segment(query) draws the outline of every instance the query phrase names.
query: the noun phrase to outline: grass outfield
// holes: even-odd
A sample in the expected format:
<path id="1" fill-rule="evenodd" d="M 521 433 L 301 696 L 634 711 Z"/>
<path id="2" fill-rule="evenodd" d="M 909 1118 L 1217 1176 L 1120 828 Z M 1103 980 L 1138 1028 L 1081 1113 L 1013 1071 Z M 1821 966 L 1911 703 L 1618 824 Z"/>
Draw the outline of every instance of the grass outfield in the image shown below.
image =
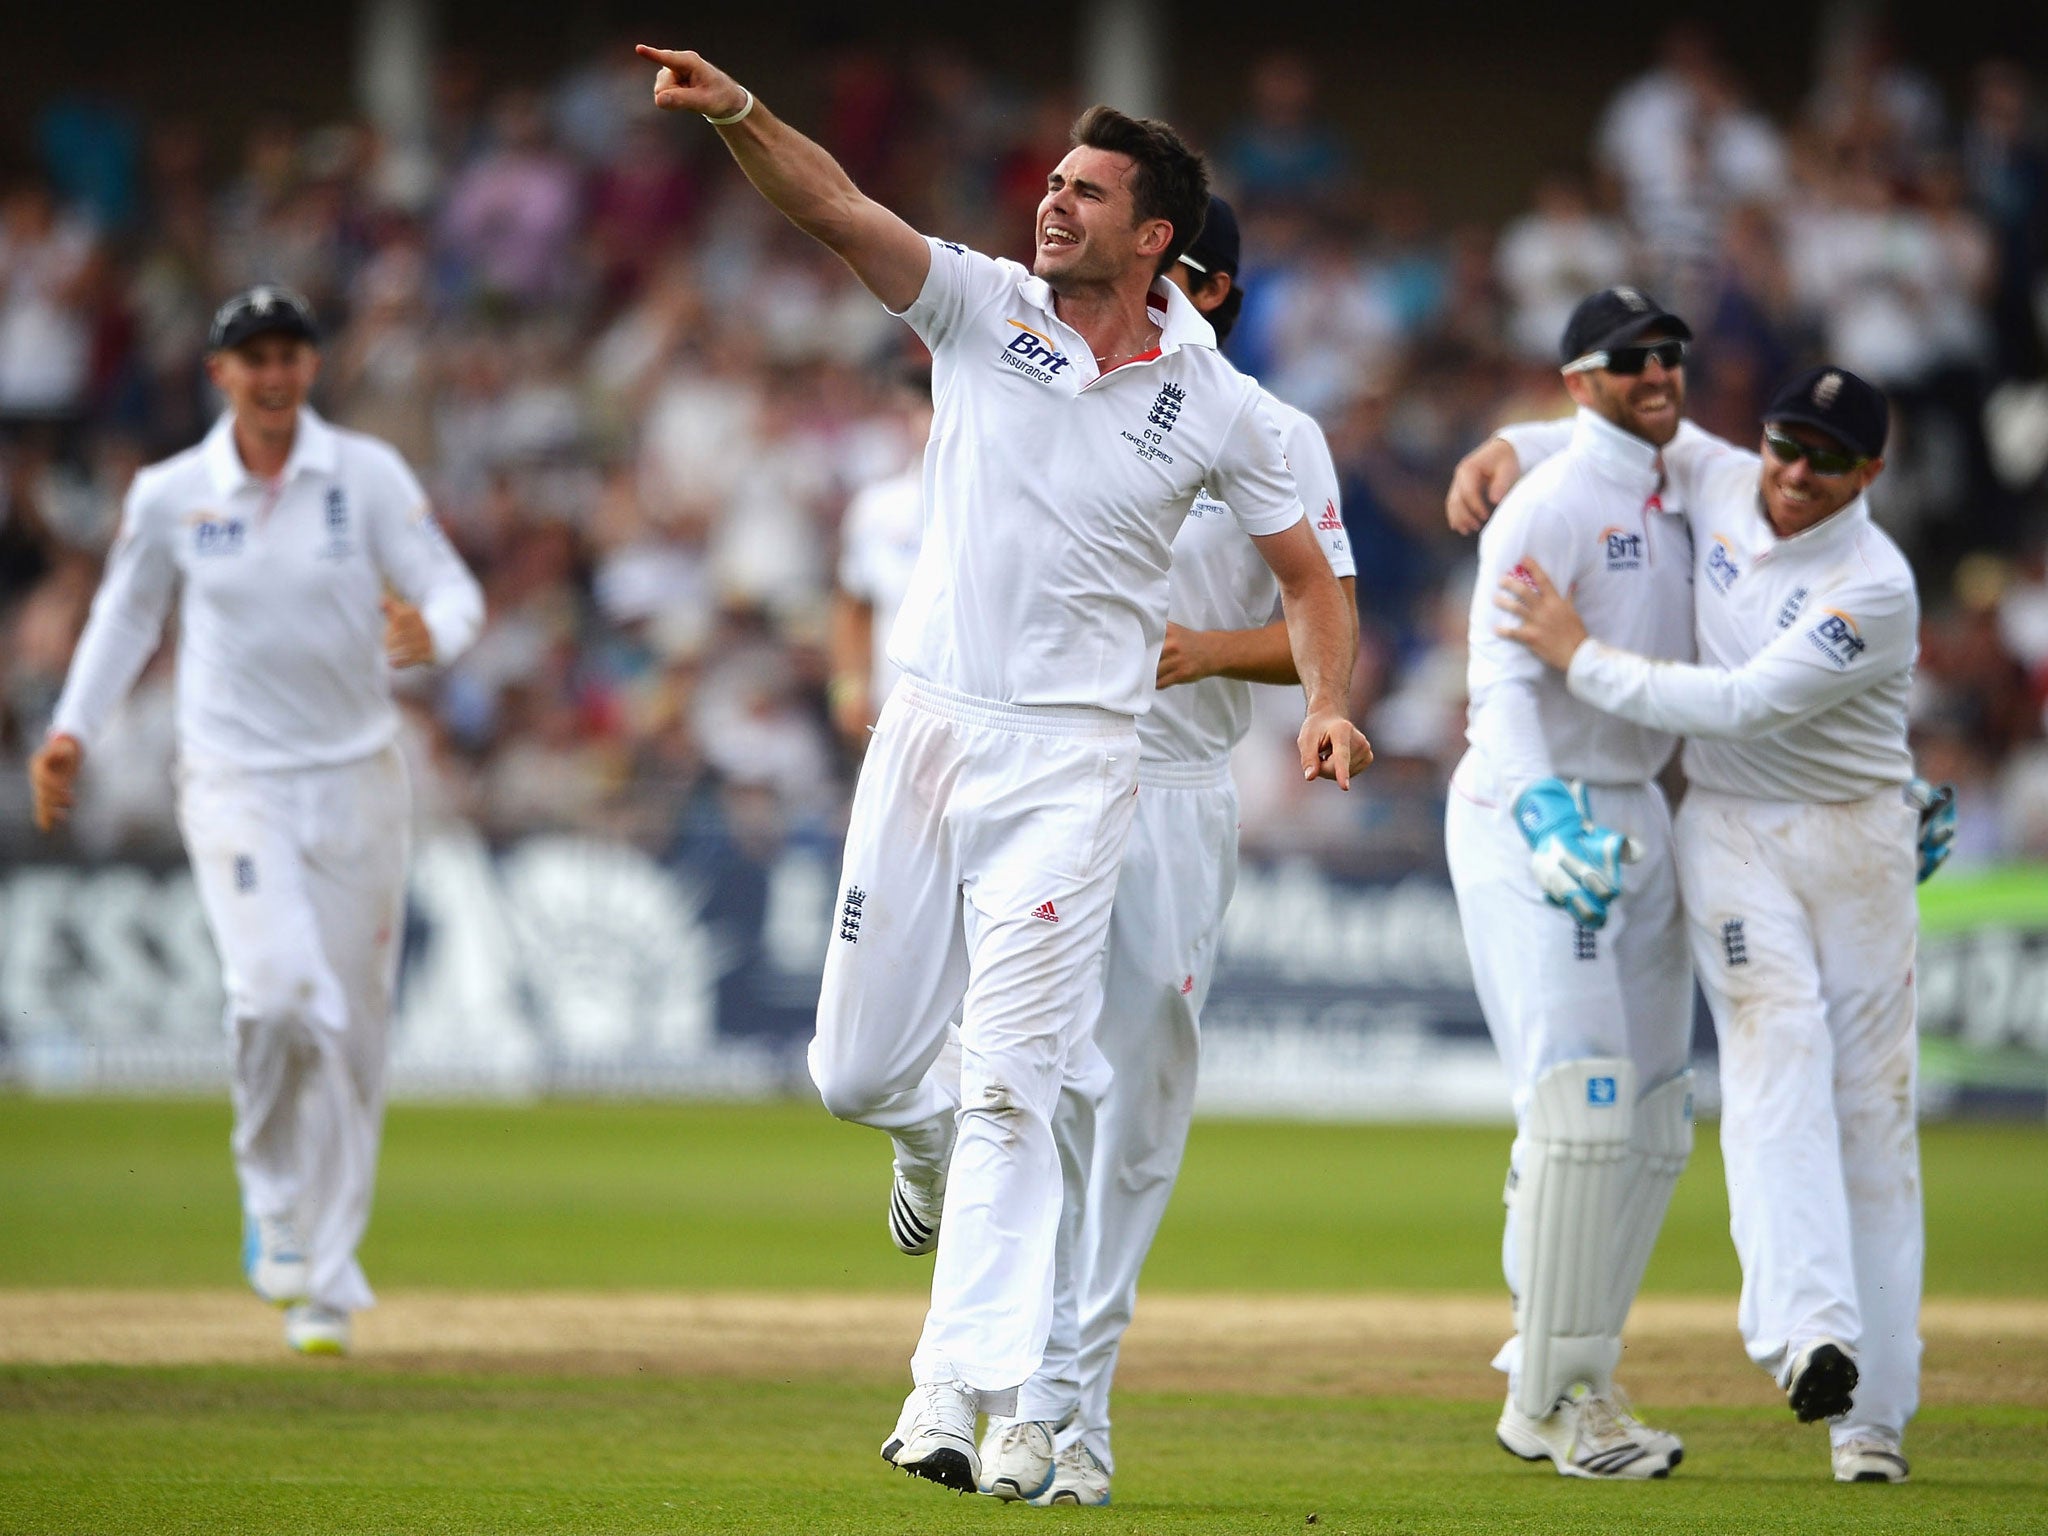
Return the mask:
<path id="1" fill-rule="evenodd" d="M 1656 1420 L 1686 1437 L 1688 1462 L 1668 1483 L 1617 1487 L 1570 1482 L 1511 1460 L 1490 1443 L 1497 1387 L 1471 1360 L 1444 1361 L 1453 1390 L 1262 1390 L 1138 1389 L 1119 1398 L 1117 1503 L 1107 1511 L 1033 1511 L 956 1497 L 889 1472 L 874 1455 L 903 1392 L 900 1364 L 699 1376 L 649 1358 L 528 1366 L 395 1357 L 171 1367 L 0 1364 L 0 1534 L 125 1531 L 908 1532 L 1066 1524 L 1142 1536 L 1234 1532 L 1320 1532 L 1746 1531 L 1875 1533 L 2048 1531 L 2048 1400 L 2034 1338 L 2027 1382 L 2014 1391 L 1988 1337 L 1982 1403 L 1951 1387 L 1913 1426 L 1914 1483 L 1902 1488 L 1841 1488 L 1827 1481 L 1820 1433 L 1796 1426 L 1745 1366 L 1735 1396 L 1660 1394 Z M 802 1107 L 549 1105 L 531 1109 L 402 1106 L 394 1111 L 366 1267 L 393 1298 L 473 1290 L 865 1293 L 898 1303 L 926 1284 L 930 1267 L 896 1256 L 881 1236 L 886 1163 L 877 1139 Z M 1146 1282 L 1151 1294 L 1244 1292 L 1496 1292 L 1504 1129 L 1202 1123 Z M 218 1291 L 234 1282 L 237 1223 L 222 1103 L 0 1100 L 0 1290 Z M 1932 1295 L 2004 1307 L 2048 1296 L 2048 1129 L 1938 1125 L 1925 1133 Z M 1711 1127 L 1678 1195 L 1647 1289 L 1672 1299 L 1731 1296 L 1736 1281 Z M 1668 1348 L 1730 1354 L 1730 1341 L 1681 1335 Z"/>
<path id="2" fill-rule="evenodd" d="M 374 1283 L 393 1287 L 917 1290 L 927 1280 L 882 1240 L 888 1156 L 878 1135 L 832 1121 L 814 1106 L 548 1104 L 534 1107 L 400 1105 L 390 1112 L 376 1213 L 362 1257 Z M 1179 1290 L 1494 1290 L 1499 1286 L 1500 1193 L 1509 1137 L 1506 1127 L 1426 1127 L 1208 1120 L 1197 1122 L 1182 1179 L 1147 1271 L 1147 1286 Z M 240 1236 L 224 1102 L 0 1099 L 0 1286 L 203 1287 L 233 1283 Z M 1929 1232 L 1928 1292 L 1940 1295 L 2048 1295 L 2048 1126 L 1930 1125 L 1923 1134 Z M 1732 1296 L 1738 1284 L 1714 1126 L 1703 1126 L 1646 1280 L 1646 1290 Z"/>

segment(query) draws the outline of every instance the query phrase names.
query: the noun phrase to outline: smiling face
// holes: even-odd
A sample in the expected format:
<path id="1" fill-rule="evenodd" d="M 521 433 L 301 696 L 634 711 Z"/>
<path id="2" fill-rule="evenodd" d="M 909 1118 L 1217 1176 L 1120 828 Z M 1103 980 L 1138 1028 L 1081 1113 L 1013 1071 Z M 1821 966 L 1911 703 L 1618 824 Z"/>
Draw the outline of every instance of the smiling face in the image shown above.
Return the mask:
<path id="1" fill-rule="evenodd" d="M 295 429 L 298 411 L 307 398 L 318 370 L 318 353 L 312 344 L 298 337 L 273 333 L 256 335 L 238 347 L 219 350 L 206 359 L 209 377 L 226 400 L 239 426 L 260 437 L 289 437 Z"/>
<path id="2" fill-rule="evenodd" d="M 1576 402 L 1588 407 L 1622 429 L 1660 448 L 1674 438 L 1683 414 L 1685 395 L 1684 364 L 1669 368 L 1651 356 L 1640 374 L 1628 375 L 1600 369 L 1564 375 L 1568 391 Z M 1667 332 L 1655 329 L 1631 343 L 1638 346 L 1667 338 Z"/>
<path id="3" fill-rule="evenodd" d="M 1848 454 L 1848 450 L 1825 432 L 1803 423 L 1772 423 L 1758 449 L 1762 459 L 1761 491 L 1768 518 L 1779 537 L 1788 538 L 1815 526 L 1852 503 L 1871 484 L 1884 467 L 1882 457 L 1863 460 L 1840 474 L 1819 475 L 1803 454 L 1788 464 L 1770 442 L 1773 433 L 1825 454 Z"/>
<path id="4" fill-rule="evenodd" d="M 1172 225 L 1164 219 L 1137 219 L 1130 183 L 1136 166 L 1129 156 L 1084 145 L 1073 148 L 1048 177 L 1048 189 L 1038 208 L 1033 272 L 1059 292 L 1070 287 L 1114 283 L 1128 276 L 1133 267 L 1142 267 L 1148 275 L 1155 270 L 1172 237 Z"/>

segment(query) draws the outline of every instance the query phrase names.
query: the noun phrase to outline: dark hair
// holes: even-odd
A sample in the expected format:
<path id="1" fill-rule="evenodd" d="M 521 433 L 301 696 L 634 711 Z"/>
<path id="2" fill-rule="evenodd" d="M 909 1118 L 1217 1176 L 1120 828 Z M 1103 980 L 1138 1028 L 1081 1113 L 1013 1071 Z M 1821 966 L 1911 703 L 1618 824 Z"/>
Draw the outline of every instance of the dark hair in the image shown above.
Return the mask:
<path id="1" fill-rule="evenodd" d="M 1233 275 L 1229 291 L 1215 309 L 1208 311 L 1204 317 L 1211 326 L 1215 334 L 1216 344 L 1219 349 L 1225 345 L 1237 321 L 1244 302 L 1244 290 L 1237 283 Z"/>
<path id="2" fill-rule="evenodd" d="M 1131 184 L 1136 220 L 1165 219 L 1172 227 L 1171 241 L 1158 261 L 1157 272 L 1164 273 L 1195 240 L 1206 215 L 1209 197 L 1209 174 L 1203 158 L 1186 143 L 1172 126 L 1158 119 L 1134 118 L 1105 105 L 1096 105 L 1083 112 L 1071 131 L 1071 144 L 1126 155 L 1135 164 Z"/>

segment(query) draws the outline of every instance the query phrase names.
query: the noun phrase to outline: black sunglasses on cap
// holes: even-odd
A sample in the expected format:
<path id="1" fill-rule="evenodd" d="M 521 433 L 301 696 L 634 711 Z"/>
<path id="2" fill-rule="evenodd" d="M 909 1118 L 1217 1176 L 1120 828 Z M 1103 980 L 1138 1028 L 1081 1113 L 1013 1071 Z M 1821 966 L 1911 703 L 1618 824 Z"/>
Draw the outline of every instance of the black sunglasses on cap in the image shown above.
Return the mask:
<path id="1" fill-rule="evenodd" d="M 1804 458 L 1815 475 L 1826 477 L 1836 477 L 1846 474 L 1868 462 L 1866 457 L 1810 446 L 1773 427 L 1767 426 L 1764 432 L 1764 440 L 1775 458 L 1788 466 Z"/>
<path id="2" fill-rule="evenodd" d="M 1642 374 L 1650 359 L 1655 358 L 1667 371 L 1682 366 L 1687 347 L 1684 341 L 1673 338 L 1645 344 L 1618 347 L 1589 353 L 1564 366 L 1564 373 L 1585 372 L 1603 368 L 1615 374 L 1629 376 Z"/>

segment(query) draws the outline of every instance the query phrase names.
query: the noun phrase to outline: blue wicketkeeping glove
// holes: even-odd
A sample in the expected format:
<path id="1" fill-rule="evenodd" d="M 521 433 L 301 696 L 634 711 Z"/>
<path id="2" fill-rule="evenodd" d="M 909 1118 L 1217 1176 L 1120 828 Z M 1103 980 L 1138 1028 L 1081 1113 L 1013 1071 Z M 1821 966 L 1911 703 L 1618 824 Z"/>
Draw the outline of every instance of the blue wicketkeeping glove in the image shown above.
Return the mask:
<path id="1" fill-rule="evenodd" d="M 1582 928 L 1597 929 L 1604 925 L 1610 904 L 1622 890 L 1621 864 L 1639 861 L 1644 850 L 1637 839 L 1592 823 L 1583 784 L 1551 777 L 1537 782 L 1518 796 L 1513 807 L 1516 820 L 1532 850 L 1532 868 L 1548 902 L 1567 911 Z"/>
<path id="2" fill-rule="evenodd" d="M 1918 855 L 1919 861 L 1917 880 L 1923 883 L 1937 871 L 1950 854 L 1957 829 L 1957 811 L 1954 785 L 1945 783 L 1937 786 L 1924 779 L 1914 778 L 1906 787 L 1906 799 L 1919 813 Z"/>

